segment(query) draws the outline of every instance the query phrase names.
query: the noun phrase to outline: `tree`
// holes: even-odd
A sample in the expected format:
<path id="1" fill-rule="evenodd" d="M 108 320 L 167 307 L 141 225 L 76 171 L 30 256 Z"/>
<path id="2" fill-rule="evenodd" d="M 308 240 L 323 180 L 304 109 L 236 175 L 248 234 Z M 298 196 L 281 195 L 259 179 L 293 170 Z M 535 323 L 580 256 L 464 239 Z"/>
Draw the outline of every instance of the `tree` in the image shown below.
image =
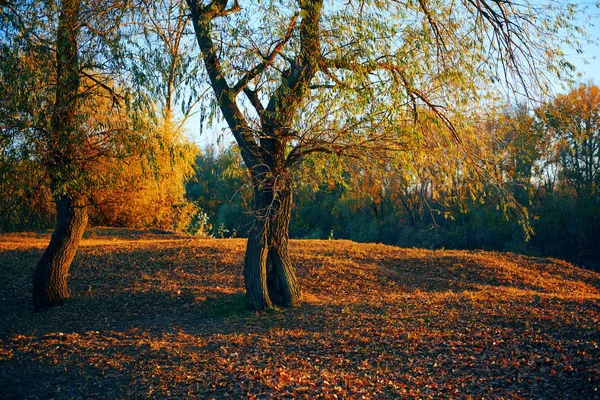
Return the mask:
<path id="1" fill-rule="evenodd" d="M 47 200 L 50 198 L 47 179 L 30 159 L 23 157 L 17 149 L 7 146 L 0 146 L 0 194 L 0 232 L 46 228 L 52 224 L 53 211 Z"/>
<path id="2" fill-rule="evenodd" d="M 117 160 L 110 158 L 91 166 L 89 173 L 102 177 L 108 183 L 96 186 L 90 191 L 89 200 L 91 205 L 90 214 L 90 222 L 97 225 L 120 226 L 136 228 L 154 228 L 187 232 L 191 221 L 201 210 L 185 199 L 185 183 L 192 175 L 194 158 L 198 149 L 188 141 L 180 131 L 166 127 L 164 119 L 155 121 L 147 117 L 140 117 L 149 119 L 143 123 L 153 133 L 149 135 L 141 132 L 131 132 L 145 141 L 138 149 L 132 149 L 128 154 L 124 154 Z M 102 112 L 110 109 L 110 104 L 106 104 L 106 108 L 98 110 Z"/>
<path id="3" fill-rule="evenodd" d="M 192 112 L 198 97 L 198 85 L 195 79 L 198 72 L 198 67 L 195 54 L 195 42 L 185 38 L 190 34 L 189 17 L 184 10 L 184 0 L 141 0 L 137 8 L 133 10 L 133 19 L 136 25 L 135 32 L 130 41 L 130 45 L 136 50 L 132 62 L 133 78 L 138 87 L 148 91 L 150 96 L 156 103 L 166 131 L 180 132 L 182 127 Z M 181 106 L 183 117 L 175 121 L 173 116 L 177 105 Z"/>
<path id="4" fill-rule="evenodd" d="M 600 257 L 600 232 L 598 228 L 600 219 L 600 87 L 590 84 L 581 84 L 568 93 L 558 96 L 539 110 L 540 118 L 546 132 L 546 151 L 547 169 L 555 172 L 557 180 L 557 191 L 551 199 L 557 209 L 554 213 L 557 220 L 556 225 L 561 226 L 560 232 L 561 242 L 570 244 L 566 248 L 572 259 L 579 263 L 591 260 L 597 261 Z M 545 216 L 550 222 L 553 216 Z M 562 247 L 559 243 L 554 247 Z"/>
<path id="5" fill-rule="evenodd" d="M 195 176 L 186 186 L 186 197 L 202 206 L 213 226 L 213 232 L 217 237 L 228 236 L 247 236 L 247 230 L 250 225 L 248 216 L 245 211 L 251 200 L 251 191 L 239 156 L 231 149 L 221 149 L 217 150 L 213 147 L 207 147 L 196 157 Z"/>
<path id="6" fill-rule="evenodd" d="M 551 136 L 550 140 L 554 143 L 555 153 L 554 160 L 560 167 L 565 183 L 574 189 L 579 198 L 594 198 L 600 186 L 600 88 L 593 84 L 581 85 L 567 94 L 559 96 L 543 110 L 545 125 Z"/>
<path id="7" fill-rule="evenodd" d="M 64 183 L 63 173 L 76 175 L 81 173 L 80 167 L 72 158 L 77 154 L 76 141 L 72 140 L 79 130 L 76 117 L 79 100 L 80 84 L 78 40 L 79 13 L 81 4 L 80 0 L 65 0 L 61 3 L 56 38 L 56 88 L 49 133 L 50 147 L 45 163 L 50 173 L 52 191 L 56 194 L 56 224 L 51 240 L 34 273 L 33 280 L 33 299 L 34 309 L 41 309 L 61 302 L 69 296 L 67 285 L 68 270 L 73 259 L 87 224 L 88 216 L 85 197 L 75 190 L 61 190 Z"/>
<path id="8" fill-rule="evenodd" d="M 512 183 L 515 197 L 522 205 L 527 206 L 531 205 L 532 178 L 536 172 L 535 162 L 539 161 L 543 138 L 540 125 L 536 120 L 535 115 L 525 104 L 520 104 L 512 108 L 509 108 L 502 113 L 491 117 L 487 129 L 499 137 L 499 147 L 495 150 L 499 153 L 501 160 L 499 166 L 503 179 Z"/>
<path id="9" fill-rule="evenodd" d="M 306 160 L 326 153 L 335 158 L 350 157 L 366 162 L 392 158 L 399 152 L 430 151 L 426 143 L 430 140 L 447 154 L 459 149 L 468 152 L 468 140 L 476 140 L 470 120 L 477 105 L 500 87 L 495 82 L 502 82 L 529 95 L 545 83 L 546 71 L 559 73 L 570 66 L 564 59 L 560 49 L 562 28 L 581 33 L 574 24 L 575 8 L 569 5 L 540 6 L 534 3 L 490 0 L 369 2 L 326 3 L 322 0 L 276 1 L 269 2 L 213 0 L 206 3 L 198 0 L 187 0 L 198 44 L 214 95 L 214 106 L 219 109 L 234 137 L 252 180 L 254 224 L 249 236 L 244 265 L 244 276 L 248 309 L 263 309 L 272 305 L 291 306 L 300 302 L 301 293 L 288 253 L 288 231 L 294 174 Z"/>
<path id="10" fill-rule="evenodd" d="M 144 121 L 135 116 L 133 98 L 122 75 L 121 23 L 127 9 L 125 1 L 88 2 L 83 0 L 63 0 L 57 3 L 30 1 L 15 5 L 2 12 L 2 18 L 6 23 L 1 37 L 1 79 L 0 118 L 3 137 L 6 141 L 6 147 L 39 170 L 48 184 L 56 206 L 56 225 L 49 244 L 38 264 L 33 275 L 33 307 L 38 310 L 61 304 L 69 295 L 67 284 L 68 271 L 88 222 L 88 206 L 90 193 L 96 188 L 106 186 L 107 174 L 96 175 L 98 165 L 110 165 L 109 160 L 115 161 L 113 170 L 119 170 L 119 162 L 135 151 L 138 155 L 144 143 L 144 135 L 152 135 L 152 129 L 140 129 Z"/>

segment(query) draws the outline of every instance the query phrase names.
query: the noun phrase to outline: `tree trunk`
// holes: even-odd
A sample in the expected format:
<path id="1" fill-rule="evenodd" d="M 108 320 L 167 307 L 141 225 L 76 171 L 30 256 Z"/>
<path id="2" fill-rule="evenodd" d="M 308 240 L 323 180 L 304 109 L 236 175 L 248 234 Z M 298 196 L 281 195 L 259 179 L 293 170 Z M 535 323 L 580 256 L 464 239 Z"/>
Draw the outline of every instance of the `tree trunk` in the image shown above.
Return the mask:
<path id="1" fill-rule="evenodd" d="M 244 279 L 247 296 L 247 308 L 251 310 L 260 310 L 276 305 L 286 307 L 297 305 L 301 298 L 301 293 L 288 252 L 288 240 L 289 224 L 291 216 L 292 198 L 291 182 L 286 179 L 278 180 L 274 178 L 261 179 L 253 177 L 254 190 L 253 197 L 254 222 L 249 234 L 246 252 L 244 270 Z"/>
<path id="2" fill-rule="evenodd" d="M 56 35 L 56 96 L 52 111 L 50 143 L 46 164 L 50 178 L 52 191 L 55 195 L 57 216 L 56 225 L 50 242 L 36 268 L 33 278 L 33 307 L 35 311 L 61 304 L 69 295 L 67 284 L 68 271 L 86 227 L 88 219 L 86 200 L 83 196 L 72 193 L 70 189 L 65 189 L 71 179 L 76 181 L 80 176 L 81 170 L 77 163 L 78 129 L 77 116 L 80 84 L 78 43 L 79 15 L 81 0 L 61 0 L 60 11 Z"/>
<path id="3" fill-rule="evenodd" d="M 88 212 L 84 197 L 71 196 L 62 196 L 58 197 L 56 204 L 57 216 L 56 225 L 51 240 L 41 259 L 38 264 L 33 276 L 33 309 L 37 311 L 61 304 L 69 297 L 67 282 L 68 272 L 86 227 L 88 219 Z"/>

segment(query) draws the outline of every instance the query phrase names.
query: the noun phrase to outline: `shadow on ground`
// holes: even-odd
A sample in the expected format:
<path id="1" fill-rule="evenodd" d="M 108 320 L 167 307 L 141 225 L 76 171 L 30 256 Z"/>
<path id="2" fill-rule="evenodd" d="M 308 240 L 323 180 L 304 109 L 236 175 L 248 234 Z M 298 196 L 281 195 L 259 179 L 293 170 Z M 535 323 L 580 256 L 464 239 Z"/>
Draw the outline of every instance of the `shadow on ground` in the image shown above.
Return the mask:
<path id="1" fill-rule="evenodd" d="M 599 275 L 570 269 L 562 264 L 539 265 L 536 260 L 509 256 L 461 252 L 449 253 L 399 249 L 377 245 L 359 245 L 349 242 L 292 242 L 292 256 L 306 295 L 303 305 L 289 310 L 275 309 L 263 313 L 245 312 L 241 272 L 244 244 L 243 240 L 183 240 L 154 242 L 147 240 L 83 246 L 75 261 L 70 282 L 74 295 L 66 305 L 32 315 L 29 288 L 31 271 L 42 251 L 38 247 L 1 251 L 0 287 L 0 393 L 6 398 L 187 398 L 261 397 L 302 398 L 361 397 L 372 398 L 477 397 L 592 398 L 600 387 L 600 370 L 597 364 L 600 311 Z"/>

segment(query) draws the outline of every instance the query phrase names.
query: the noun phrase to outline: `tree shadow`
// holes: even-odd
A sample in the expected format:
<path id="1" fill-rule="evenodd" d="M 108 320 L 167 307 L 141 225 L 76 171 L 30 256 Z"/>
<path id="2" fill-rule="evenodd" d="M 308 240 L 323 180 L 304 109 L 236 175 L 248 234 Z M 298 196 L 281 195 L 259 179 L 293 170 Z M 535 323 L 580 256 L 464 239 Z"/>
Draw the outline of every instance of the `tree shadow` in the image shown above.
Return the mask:
<path id="1" fill-rule="evenodd" d="M 565 319 L 571 309 L 581 309 L 581 302 L 556 298 L 548 302 L 535 284 L 524 284 L 533 294 L 475 308 L 464 291 L 493 290 L 510 284 L 506 277 L 490 276 L 489 270 L 476 268 L 477 259 L 449 256 L 436 263 L 421 257 L 398 257 L 389 261 L 370 256 L 350 255 L 342 264 L 326 257 L 296 260 L 300 277 L 308 297 L 299 307 L 247 313 L 241 278 L 242 251 L 226 253 L 240 244 L 225 241 L 220 248 L 182 245 L 176 248 L 133 248 L 127 245 L 81 251 L 72 268 L 73 299 L 63 306 L 32 315 L 26 265 L 35 265 L 41 250 L 18 250 L 0 253 L 0 259 L 12 261 L 12 266 L 0 269 L 0 279 L 11 284 L 0 287 L 0 296 L 4 304 L 0 329 L 0 346 L 13 354 L 1 362 L 0 381 L 4 396 L 19 398 L 84 398 L 103 393 L 106 398 L 165 397 L 171 388 L 195 397 L 222 397 L 226 394 L 266 393 L 274 388 L 266 380 L 284 370 L 293 370 L 316 386 L 344 386 L 341 375 L 370 383 L 375 370 L 382 379 L 409 386 L 418 381 L 442 386 L 447 378 L 465 382 L 464 393 L 486 397 L 475 377 L 482 371 L 498 380 L 522 376 L 535 378 L 545 364 L 567 368 L 572 360 L 581 364 L 577 374 L 550 377 L 550 390 L 560 395 L 561 379 L 584 394 L 586 380 L 598 379 L 590 359 L 600 355 L 583 346 L 599 331 L 585 326 L 585 318 L 600 315 L 600 306 L 586 303 L 584 316 Z M 385 386 L 381 397 L 400 397 L 392 386 Z M 281 374 L 282 393 L 302 385 L 285 381 Z M 521 366 L 510 360 L 516 353 L 527 362 Z M 505 387 L 504 397 L 530 392 L 512 392 Z M 561 310 L 559 319 L 552 318 L 552 310 Z M 455 360 L 470 363 L 457 369 Z M 385 295 L 400 293 L 399 298 L 390 300 Z M 444 293 L 458 292 L 445 302 Z M 339 294 L 328 291 L 332 288 L 344 290 Z M 543 394 L 542 388 L 529 394 Z"/>

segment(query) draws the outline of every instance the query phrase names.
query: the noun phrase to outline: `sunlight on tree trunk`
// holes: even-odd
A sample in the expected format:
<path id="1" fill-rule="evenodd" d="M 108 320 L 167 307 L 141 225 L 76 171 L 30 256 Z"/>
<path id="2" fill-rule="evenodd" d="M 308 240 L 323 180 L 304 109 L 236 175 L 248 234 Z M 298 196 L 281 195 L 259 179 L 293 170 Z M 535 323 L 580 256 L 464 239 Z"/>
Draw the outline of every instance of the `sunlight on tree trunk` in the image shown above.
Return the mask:
<path id="1" fill-rule="evenodd" d="M 17 2 L 7 10 L 0 8 L 0 146 L 0 172 L 7 181 L 20 172 L 9 164 L 20 165 L 33 171 L 17 182 L 37 181 L 48 204 L 54 198 L 58 212 L 54 234 L 33 278 L 36 310 L 57 304 L 68 296 L 66 277 L 86 224 L 88 211 L 93 222 L 103 221 L 137 223 L 141 226 L 158 225 L 162 228 L 188 226 L 199 208 L 183 199 L 183 180 L 193 172 L 192 165 L 195 149 L 181 134 L 180 123 L 170 111 L 179 101 L 182 83 L 174 79 L 176 70 L 180 75 L 186 68 L 186 46 L 179 46 L 188 17 L 178 12 L 173 19 L 162 14 L 172 15 L 182 0 L 152 2 L 153 10 L 160 11 L 160 16 L 141 10 L 143 4 L 118 0 L 106 2 L 79 0 Z M 11 181 L 1 187 L 0 214 L 16 209 L 20 203 L 5 200 L 3 188 L 10 185 Z M 158 25 L 153 28 L 140 21 L 150 14 Z M 155 88 L 166 80 L 164 71 L 169 72 L 166 91 Z M 12 198 L 24 191 L 11 190 L 6 197 Z M 53 222 L 54 213 L 45 213 L 46 221 Z M 173 27 L 163 37 L 161 28 Z M 150 97 L 165 92 L 166 99 Z"/>
<path id="2" fill-rule="evenodd" d="M 288 234 L 292 203 L 292 194 L 290 182 L 284 182 L 278 185 L 276 180 L 272 178 L 265 182 L 255 181 L 254 186 L 254 205 L 255 215 L 254 224 L 250 231 L 246 251 L 244 271 L 244 279 L 247 295 L 247 307 L 252 310 L 258 310 L 276 305 L 286 307 L 297 305 L 301 299 L 301 292 L 288 252 Z"/>
<path id="3" fill-rule="evenodd" d="M 560 1 L 556 9 L 542 15 L 544 8 L 531 2 L 495 1 L 420 2 L 327 3 L 322 0 L 275 1 L 266 6 L 257 1 L 186 0 L 200 52 L 214 95 L 203 111 L 208 115 L 222 115 L 235 139 L 252 179 L 255 222 L 249 235 L 244 274 L 249 309 L 261 309 L 275 305 L 292 306 L 300 300 L 300 292 L 288 255 L 288 230 L 290 219 L 292 181 L 304 173 L 303 165 L 326 176 L 342 176 L 345 172 L 337 167 L 342 158 L 351 158 L 358 167 L 385 166 L 390 173 L 410 169 L 417 176 L 414 159 L 424 158 L 433 163 L 437 157 L 446 157 L 448 171 L 473 169 L 484 179 L 493 179 L 486 169 L 494 169 L 485 142 L 480 138 L 475 116 L 478 108 L 489 107 L 498 97 L 501 82 L 527 96 L 545 90 L 549 72 L 559 74 L 569 69 L 558 44 L 577 47 L 577 42 L 557 35 L 553 26 L 564 26 L 564 30 L 582 34 L 582 29 L 573 24 L 577 9 Z M 520 216 L 525 214 L 509 195 L 505 208 L 513 207 Z M 457 166 L 455 154 L 464 154 L 463 165 Z"/>

